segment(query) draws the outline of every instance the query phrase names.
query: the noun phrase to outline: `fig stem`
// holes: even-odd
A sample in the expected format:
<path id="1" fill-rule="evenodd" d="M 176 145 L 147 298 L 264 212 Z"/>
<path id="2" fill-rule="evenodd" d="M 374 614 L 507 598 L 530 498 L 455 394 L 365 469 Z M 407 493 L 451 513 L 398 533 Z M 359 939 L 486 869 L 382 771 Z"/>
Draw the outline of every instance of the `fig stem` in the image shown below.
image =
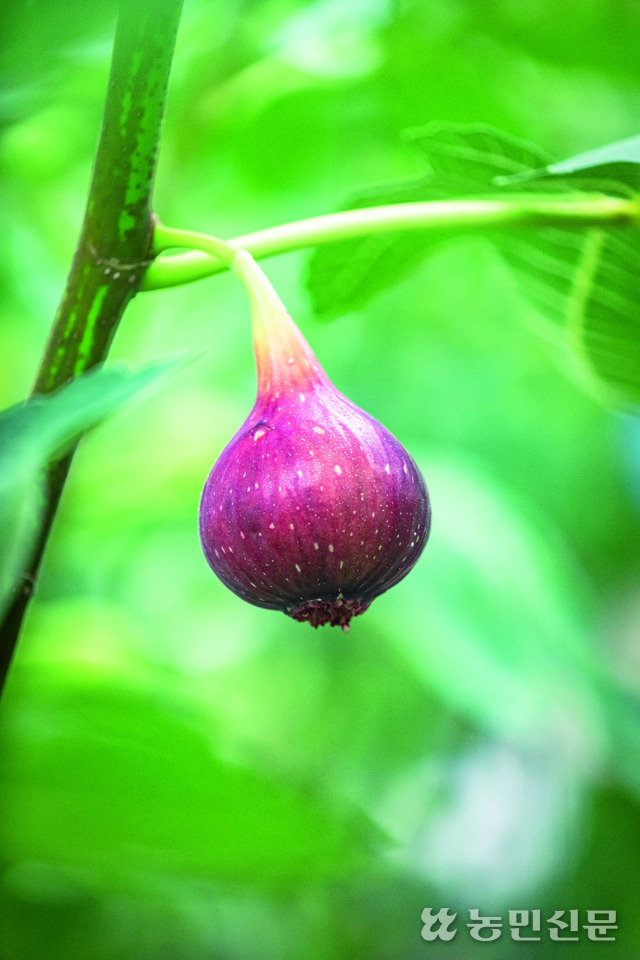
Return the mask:
<path id="1" fill-rule="evenodd" d="M 246 249 L 238 249 L 237 245 L 225 242 L 213 236 L 198 232 L 167 227 L 157 221 L 154 232 L 153 249 L 156 254 L 175 247 L 184 247 L 203 251 L 230 267 L 242 282 L 249 296 L 254 320 L 263 317 L 272 311 L 286 313 L 286 309 L 271 283 L 252 255 Z"/>
<path id="2" fill-rule="evenodd" d="M 167 227 L 156 219 L 153 238 L 153 251 L 155 255 L 173 248 L 186 248 L 192 250 L 199 250 L 228 267 L 230 267 L 239 249 L 238 245 L 220 240 L 216 237 L 199 232 Z"/>
<path id="3" fill-rule="evenodd" d="M 609 227 L 637 224 L 640 219 L 640 206 L 637 199 L 621 198 L 595 193 L 577 192 L 571 195 L 547 194 L 512 194 L 502 197 L 402 203 L 342 211 L 284 224 L 240 236 L 227 241 L 224 245 L 234 249 L 245 249 L 256 258 L 264 258 L 321 244 L 394 231 L 552 227 L 577 230 L 596 226 Z M 140 289 L 151 290 L 174 286 L 215 275 L 229 267 L 232 258 L 206 244 L 214 239 L 201 234 L 158 227 L 160 241 L 170 235 L 183 241 L 164 244 L 157 252 L 172 246 L 192 247 L 188 253 L 159 257 L 147 269 Z"/>
<path id="4" fill-rule="evenodd" d="M 253 315 L 263 317 L 271 311 L 286 313 L 286 308 L 262 269 L 248 251 L 243 249 L 238 251 L 232 262 L 232 269 L 243 283 L 250 298 Z"/>

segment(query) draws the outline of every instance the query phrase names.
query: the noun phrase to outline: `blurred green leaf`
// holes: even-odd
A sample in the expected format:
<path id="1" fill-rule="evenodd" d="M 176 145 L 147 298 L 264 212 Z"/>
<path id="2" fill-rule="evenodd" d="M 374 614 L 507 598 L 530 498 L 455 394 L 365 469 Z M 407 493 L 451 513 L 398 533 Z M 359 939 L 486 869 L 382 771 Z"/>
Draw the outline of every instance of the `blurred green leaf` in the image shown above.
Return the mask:
<path id="1" fill-rule="evenodd" d="M 601 181 L 610 181 L 612 186 L 624 184 L 636 191 L 640 188 L 640 136 L 635 136 L 584 152 L 560 162 L 549 164 L 542 169 L 504 178 L 503 183 L 519 183 L 551 176 L 558 177 L 576 176 L 584 180 L 587 177 Z"/>
<path id="2" fill-rule="evenodd" d="M 496 193 L 497 187 L 492 183 L 495 177 L 539 168 L 547 163 L 549 157 L 535 147 L 483 125 L 434 124 L 405 132 L 405 139 L 428 165 L 428 172 L 410 179 L 389 181 L 363 188 L 348 197 L 340 209 L 352 209 L 403 202 L 433 201 Z M 375 294 L 396 283 L 421 263 L 425 256 L 444 241 L 460 237 L 462 231 L 394 233 L 345 241 L 316 249 L 310 258 L 307 276 L 307 283 L 316 313 L 327 318 L 361 307 Z"/>
<path id="3" fill-rule="evenodd" d="M 8 601 L 20 572 L 28 559 L 37 527 L 41 497 L 40 486 L 42 469 L 51 458 L 64 453 L 83 433 L 103 420 L 141 391 L 149 387 L 161 378 L 176 372 L 185 364 L 184 358 L 146 365 L 135 372 L 119 365 L 89 372 L 50 395 L 33 397 L 0 413 L 0 542 L 4 545 L 0 557 L 0 615 Z"/>
<path id="4" fill-rule="evenodd" d="M 243 766 L 226 759 L 215 743 L 215 728 L 197 703 L 179 699 L 166 690 L 154 691 L 115 679 L 90 682 L 87 678 L 44 677 L 16 669 L 7 692 L 4 761 L 1 781 L 5 857 L 17 860 L 37 860 L 122 871 L 151 869 L 269 887 L 344 875 L 365 864 L 383 835 L 356 809 L 338 799 L 328 799 L 309 784 L 296 783 L 288 772 Z"/>
<path id="5" fill-rule="evenodd" d="M 440 186 L 443 198 L 449 196 L 457 181 L 456 193 L 463 195 L 472 187 L 490 183 L 496 177 L 513 171 L 531 169 L 549 155 L 536 146 L 504 132 L 483 124 L 464 125 L 445 123 L 434 123 L 427 126 L 406 131 L 404 135 L 407 142 L 424 154 L 433 177 L 445 180 Z"/>
<path id="6" fill-rule="evenodd" d="M 638 270 L 640 266 L 640 230 L 631 227 L 626 233 L 593 231 L 586 235 L 567 304 L 568 340 L 578 358 L 583 361 L 581 369 L 586 375 L 586 385 L 606 402 L 628 404 L 640 404 L 640 306 L 637 295 Z"/>
<path id="7" fill-rule="evenodd" d="M 627 229 L 573 231 L 554 229 L 488 232 L 516 273 L 518 285 L 547 318 L 565 325 L 567 342 L 589 388 L 611 402 L 640 403 L 640 307 L 636 295 L 637 273 L 640 260 L 640 233 L 636 227 Z M 629 157 L 638 147 L 638 138 L 625 146 L 618 144 L 551 167 L 542 151 L 518 139 L 482 125 L 433 124 L 407 133 L 408 141 L 427 158 L 431 173 L 408 181 L 381 184 L 359 192 L 344 207 L 348 209 L 382 204 L 482 196 L 515 189 L 568 191 L 579 189 L 629 194 L 627 164 L 605 162 Z M 464 234 L 460 232 L 396 234 L 347 241 L 314 251 L 309 263 L 308 284 L 316 313 L 327 318 L 364 305 L 372 296 L 400 280 L 420 264 L 435 247 Z M 542 180 L 529 174 L 543 168 L 565 176 Z M 580 179 L 568 180 L 570 174 L 580 174 Z"/>

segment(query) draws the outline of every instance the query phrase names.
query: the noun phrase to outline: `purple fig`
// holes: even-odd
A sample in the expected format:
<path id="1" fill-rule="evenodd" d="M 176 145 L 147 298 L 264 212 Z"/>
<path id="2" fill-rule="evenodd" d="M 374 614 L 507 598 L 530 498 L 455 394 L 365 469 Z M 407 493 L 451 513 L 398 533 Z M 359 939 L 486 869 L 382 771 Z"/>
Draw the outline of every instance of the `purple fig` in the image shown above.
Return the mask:
<path id="1" fill-rule="evenodd" d="M 199 525 L 203 549 L 210 566 L 226 586 L 243 599 L 262 608 L 276 609 L 315 627 L 328 623 L 348 629 L 350 618 L 365 611 L 373 599 L 400 581 L 416 563 L 426 543 L 430 525 L 430 503 L 423 478 L 411 456 L 385 427 L 350 401 L 333 386 L 256 262 L 244 251 L 236 256 L 233 267 L 248 287 L 252 306 L 254 347 L 258 376 L 258 396 L 250 415 L 219 457 L 206 481 L 200 505 Z"/>

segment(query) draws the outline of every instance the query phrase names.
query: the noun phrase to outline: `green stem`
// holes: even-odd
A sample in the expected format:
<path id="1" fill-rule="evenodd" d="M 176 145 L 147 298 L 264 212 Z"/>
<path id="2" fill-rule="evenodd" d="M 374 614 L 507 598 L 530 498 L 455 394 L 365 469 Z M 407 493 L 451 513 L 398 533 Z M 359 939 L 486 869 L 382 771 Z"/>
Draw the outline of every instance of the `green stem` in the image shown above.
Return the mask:
<path id="1" fill-rule="evenodd" d="M 232 269 L 243 283 L 253 305 L 260 311 L 271 309 L 286 311 L 282 302 L 268 279 L 251 254 L 243 248 L 239 248 L 210 235 L 168 227 L 157 222 L 155 229 L 153 249 L 156 254 L 168 249 L 180 247 L 194 248 L 209 254 Z"/>
<path id="2" fill-rule="evenodd" d="M 180 247 L 194 248 L 211 255 L 226 266 L 231 268 L 242 282 L 249 296 L 252 307 L 260 313 L 270 310 L 278 310 L 286 312 L 284 305 L 270 282 L 251 254 L 246 250 L 207 234 L 167 227 L 156 222 L 153 247 L 156 254 L 168 249 Z"/>
<path id="3" fill-rule="evenodd" d="M 153 256 L 151 201 L 162 118 L 170 70 L 183 0 L 121 0 L 102 128 L 84 220 L 72 267 L 32 392 L 40 394 L 53 391 L 65 382 L 104 360 L 126 306 L 139 289 L 144 274 Z M 45 506 L 28 569 L 23 572 L 20 587 L 0 627 L 0 688 L 4 681 L 18 637 L 71 460 L 72 454 L 49 466 L 44 490 Z"/>
<path id="4" fill-rule="evenodd" d="M 272 312 L 286 314 L 286 309 L 279 296 L 260 266 L 256 262 L 252 255 L 243 249 L 238 251 L 234 257 L 231 265 L 235 274 L 242 282 L 249 296 L 253 316 L 263 317 Z"/>
<path id="5" fill-rule="evenodd" d="M 225 242 L 208 234 L 167 227 L 156 220 L 153 239 L 153 251 L 155 255 L 172 248 L 183 247 L 200 250 L 219 260 L 227 266 L 230 266 L 237 252 L 237 248 L 234 244 Z"/>
<path id="6" fill-rule="evenodd" d="M 516 227 L 581 229 L 592 226 L 611 226 L 637 223 L 640 217 L 640 208 L 637 200 L 596 194 L 577 193 L 573 195 L 513 194 L 497 198 L 406 203 L 350 210 L 311 218 L 270 228 L 241 236 L 228 241 L 229 247 L 247 249 L 255 258 L 263 258 L 312 246 L 380 233 L 415 230 L 438 230 Z M 150 290 L 178 285 L 214 275 L 225 270 L 229 262 L 218 259 L 214 251 L 197 241 L 192 243 L 164 243 L 162 250 L 174 246 L 191 246 L 195 249 L 185 254 L 159 258 L 151 264 L 144 277 L 141 289 Z M 167 242 L 171 233 L 183 233 L 164 228 Z M 207 238 L 202 234 L 190 234 L 196 238 Z"/>

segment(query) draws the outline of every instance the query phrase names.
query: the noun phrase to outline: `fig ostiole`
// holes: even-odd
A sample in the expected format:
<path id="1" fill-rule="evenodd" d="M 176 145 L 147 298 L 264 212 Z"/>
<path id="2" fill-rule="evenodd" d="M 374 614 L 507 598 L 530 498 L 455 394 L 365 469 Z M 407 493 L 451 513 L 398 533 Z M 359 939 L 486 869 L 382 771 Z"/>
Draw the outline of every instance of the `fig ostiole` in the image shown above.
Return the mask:
<path id="1" fill-rule="evenodd" d="M 366 611 L 372 600 L 404 578 L 419 558 L 429 535 L 431 508 L 425 482 L 412 457 L 384 426 L 335 389 L 262 271 L 246 251 L 239 251 L 231 265 L 249 291 L 258 382 L 257 398 L 251 413 L 216 461 L 205 484 L 199 511 L 200 538 L 207 561 L 222 582 L 241 598 L 260 607 L 277 610 L 315 627 L 329 623 L 347 629 L 351 618 Z"/>

